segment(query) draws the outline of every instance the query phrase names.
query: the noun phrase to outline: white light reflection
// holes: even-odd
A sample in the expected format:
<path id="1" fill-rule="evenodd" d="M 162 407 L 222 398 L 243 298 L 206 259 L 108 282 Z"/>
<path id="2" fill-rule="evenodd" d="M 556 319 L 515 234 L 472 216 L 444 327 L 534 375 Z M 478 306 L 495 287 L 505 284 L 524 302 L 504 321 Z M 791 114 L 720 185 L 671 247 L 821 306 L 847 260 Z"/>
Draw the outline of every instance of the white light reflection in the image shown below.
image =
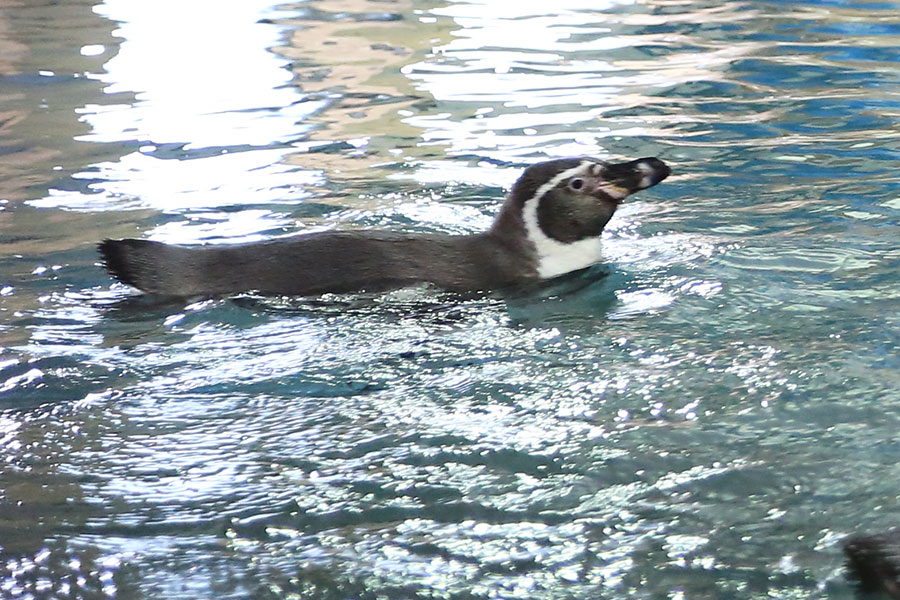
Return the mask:
<path id="1" fill-rule="evenodd" d="M 643 107 L 664 105 L 668 101 L 659 91 L 694 81 L 725 81 L 727 68 L 734 60 L 758 51 L 762 45 L 756 41 L 739 42 L 697 39 L 654 29 L 679 16 L 653 10 L 656 4 L 621 0 L 502 3 L 485 0 L 456 0 L 448 5 L 432 9 L 430 13 L 452 21 L 452 40 L 437 46 L 426 59 L 401 70 L 418 89 L 433 96 L 443 108 L 454 107 L 452 114 L 406 116 L 404 122 L 423 129 L 423 143 L 446 147 L 449 154 L 473 154 L 516 163 L 533 160 L 536 153 L 552 156 L 584 155 L 607 156 L 608 138 L 640 137 L 665 138 L 672 136 L 668 125 L 690 118 L 702 122 L 708 116 L 673 115 L 664 110 L 648 111 Z M 690 18 L 720 22 L 746 18 L 754 11 L 736 11 L 713 7 L 689 13 Z M 670 52 L 649 52 L 645 48 L 674 49 Z M 699 45 L 696 51 L 673 51 Z"/>
<path id="2" fill-rule="evenodd" d="M 478 104 L 476 119 L 467 115 L 409 116 L 405 122 L 424 129 L 426 143 L 447 145 L 450 153 L 478 152 L 497 159 L 514 160 L 539 148 L 549 155 L 607 154 L 597 143 L 597 135 L 573 135 L 573 129 L 609 130 L 584 126 L 621 102 L 617 98 L 647 73 L 621 72 L 603 58 L 605 52 L 632 44 L 629 38 L 612 34 L 602 12 L 621 4 L 631 4 L 630 0 L 591 2 L 571 0 L 550 5 L 544 2 L 495 3 L 488 0 L 469 0 L 434 9 L 431 13 L 450 18 L 459 26 L 450 42 L 435 49 L 435 54 L 425 61 L 405 67 L 403 73 L 439 101 Z M 485 106 L 491 104 L 500 105 L 494 114 Z M 550 113 L 533 110 L 555 107 Z"/>
<path id="3" fill-rule="evenodd" d="M 281 44 L 281 31 L 278 27 L 257 22 L 276 4 L 271 0 L 246 0 L 225 6 L 214 0 L 135 2 L 131 0 L 107 0 L 93 9 L 99 14 L 122 25 L 113 34 L 123 38 L 117 54 L 104 65 L 105 72 L 95 77 L 108 84 L 107 93 L 135 93 L 138 102 L 120 107 L 125 111 L 86 107 L 82 118 L 94 129 L 84 140 L 104 142 L 143 139 L 159 143 L 187 143 L 189 148 L 246 144 L 259 145 L 295 138 L 300 130 L 293 115 L 284 115 L 279 108 L 290 106 L 300 99 L 295 88 L 285 86 L 293 79 L 286 62 L 268 49 Z M 272 115 L 258 114 L 268 109 Z"/>
<path id="4" fill-rule="evenodd" d="M 84 56 L 98 56 L 103 54 L 106 50 L 105 45 L 95 44 L 91 44 L 82 46 L 80 52 Z"/>
<path id="5" fill-rule="evenodd" d="M 51 189 L 48 197 L 28 203 L 43 208 L 65 208 L 90 211 L 153 208 L 158 210 L 207 208 L 298 200 L 308 196 L 308 191 L 293 186 L 322 184 L 323 178 L 321 172 L 301 172 L 295 167 L 279 163 L 285 151 L 281 149 L 261 149 L 253 151 L 230 153 L 186 160 L 164 159 L 139 152 L 126 154 L 114 162 L 110 161 L 97 164 L 94 171 L 74 175 L 80 179 L 100 179 L 87 187 L 99 193 L 91 194 Z"/>
<path id="6" fill-rule="evenodd" d="M 138 2 L 127 0 L 106 0 L 93 11 L 121 25 L 113 34 L 123 39 L 118 47 L 84 46 L 81 53 L 94 54 L 116 51 L 104 65 L 104 72 L 90 76 L 105 83 L 113 104 L 89 104 L 77 111 L 92 130 L 78 140 L 96 143 L 132 143 L 137 150 L 97 164 L 73 177 L 91 181 L 87 186 L 89 192 L 51 189 L 46 197 L 29 203 L 40 207 L 90 211 L 150 208 L 170 212 L 252 204 L 296 202 L 309 196 L 309 186 L 321 185 L 322 173 L 302 171 L 282 162 L 286 154 L 297 151 L 290 145 L 308 130 L 307 117 L 321 108 L 322 102 L 303 102 L 286 60 L 270 49 L 283 43 L 283 27 L 260 20 L 287 16 L 275 0 L 247 0 L 224 7 L 213 0 Z M 187 226 L 182 236 L 166 233 L 170 241 L 191 242 L 209 232 L 192 232 Z M 240 228 L 245 235 L 271 229 L 270 220 L 253 219 L 258 228 Z"/>

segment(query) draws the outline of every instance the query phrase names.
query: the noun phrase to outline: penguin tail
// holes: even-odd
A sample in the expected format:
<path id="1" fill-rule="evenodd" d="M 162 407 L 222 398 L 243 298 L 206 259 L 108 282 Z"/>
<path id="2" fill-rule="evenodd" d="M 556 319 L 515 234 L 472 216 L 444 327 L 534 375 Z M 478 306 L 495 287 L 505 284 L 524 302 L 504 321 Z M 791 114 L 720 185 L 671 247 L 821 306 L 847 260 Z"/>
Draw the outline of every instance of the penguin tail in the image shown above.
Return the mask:
<path id="1" fill-rule="evenodd" d="M 130 257 L 130 249 L 138 240 L 118 240 L 106 239 L 98 244 L 98 248 L 101 258 L 101 263 L 112 276 L 117 280 L 128 285 L 137 287 L 135 274 Z"/>
<path id="2" fill-rule="evenodd" d="M 102 264 L 116 280 L 146 292 L 164 295 L 179 295 L 177 287 L 171 280 L 163 266 L 172 258 L 168 256 L 171 246 L 158 242 L 136 239 L 105 239 L 97 245 Z"/>

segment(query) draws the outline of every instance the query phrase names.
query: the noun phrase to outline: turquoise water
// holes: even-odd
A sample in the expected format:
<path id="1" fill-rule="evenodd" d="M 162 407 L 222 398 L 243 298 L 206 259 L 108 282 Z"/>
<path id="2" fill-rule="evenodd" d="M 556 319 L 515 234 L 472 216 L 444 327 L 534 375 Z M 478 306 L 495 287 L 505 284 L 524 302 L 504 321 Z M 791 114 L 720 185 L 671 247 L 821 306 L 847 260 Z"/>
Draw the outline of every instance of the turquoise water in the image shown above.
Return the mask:
<path id="1" fill-rule="evenodd" d="M 900 525 L 898 242 L 900 130 L 900 13 L 895 3 L 738 1 L 384 2 L 353 0 L 302 3 L 109 0 L 0 6 L 0 596 L 12 598 L 671 598 L 853 598 L 842 569 L 841 541 L 847 534 Z M 133 236 L 186 243 L 244 241 L 315 229 L 373 227 L 458 233 L 484 229 L 523 166 L 568 154 L 626 159 L 659 155 L 676 174 L 625 204 L 605 232 L 606 265 L 543 292 L 517 298 L 461 297 L 423 288 L 378 295 L 266 300 L 253 297 L 163 306 L 141 300 L 99 268 L 93 245 L 102 238 Z"/>

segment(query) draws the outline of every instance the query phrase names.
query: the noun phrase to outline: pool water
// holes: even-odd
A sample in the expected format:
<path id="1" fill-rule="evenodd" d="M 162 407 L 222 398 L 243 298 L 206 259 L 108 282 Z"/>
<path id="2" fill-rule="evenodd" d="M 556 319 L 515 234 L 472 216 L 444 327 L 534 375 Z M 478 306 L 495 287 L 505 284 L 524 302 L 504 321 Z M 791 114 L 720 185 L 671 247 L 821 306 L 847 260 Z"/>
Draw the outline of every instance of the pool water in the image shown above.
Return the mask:
<path id="1" fill-rule="evenodd" d="M 900 283 L 900 175 L 900 16 L 894 3 L 862 1 L 563 0 L 559 2 L 360 0 L 218 3 L 211 0 L 0 3 L 0 597 L 427 599 L 706 598 L 853 598 L 844 576 L 840 542 L 848 535 L 900 525 Z M 458 234 L 487 228 L 508 188 L 525 166 L 548 158 L 580 155 L 622 160 L 658 155 L 675 170 L 667 181 L 628 200 L 604 232 L 605 264 L 519 297 L 459 296 L 423 287 L 369 295 L 266 299 L 251 297 L 161 304 L 111 280 L 97 263 L 96 242 L 106 237 L 139 237 L 179 243 L 245 242 L 303 231 L 376 227 Z"/>

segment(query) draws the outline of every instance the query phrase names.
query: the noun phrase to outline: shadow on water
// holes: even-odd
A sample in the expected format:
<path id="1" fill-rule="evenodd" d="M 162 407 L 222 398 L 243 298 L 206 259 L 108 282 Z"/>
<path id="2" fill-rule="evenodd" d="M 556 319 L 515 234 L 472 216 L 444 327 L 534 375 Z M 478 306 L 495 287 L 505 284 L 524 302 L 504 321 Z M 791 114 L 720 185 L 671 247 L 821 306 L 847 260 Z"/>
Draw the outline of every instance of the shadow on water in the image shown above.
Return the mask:
<path id="1" fill-rule="evenodd" d="M 550 281 L 510 291 L 505 298 L 508 313 L 513 323 L 523 326 L 563 328 L 568 319 L 575 319 L 584 323 L 594 322 L 599 326 L 613 311 L 618 304 L 615 290 L 624 289 L 628 277 L 610 265 L 604 265 L 589 268 L 560 276 Z"/>
<path id="2" fill-rule="evenodd" d="M 508 315 L 511 325 L 537 327 L 562 327 L 569 319 L 584 323 L 600 323 L 608 317 L 621 318 L 640 312 L 640 307 L 622 307 L 615 292 L 628 290 L 629 277 L 610 265 L 603 265 L 560 276 L 554 279 L 491 292 L 445 292 L 425 286 L 406 288 L 387 293 L 334 295 L 300 298 L 259 296 L 251 294 L 222 299 L 184 298 L 137 294 L 114 300 L 102 299 L 93 302 L 104 317 L 123 322 L 156 322 L 170 319 L 183 311 L 212 310 L 226 302 L 246 311 L 278 317 L 303 317 L 313 319 L 368 317 L 386 319 L 412 319 L 422 323 L 447 324 L 465 322 L 472 311 L 503 310 Z"/>

